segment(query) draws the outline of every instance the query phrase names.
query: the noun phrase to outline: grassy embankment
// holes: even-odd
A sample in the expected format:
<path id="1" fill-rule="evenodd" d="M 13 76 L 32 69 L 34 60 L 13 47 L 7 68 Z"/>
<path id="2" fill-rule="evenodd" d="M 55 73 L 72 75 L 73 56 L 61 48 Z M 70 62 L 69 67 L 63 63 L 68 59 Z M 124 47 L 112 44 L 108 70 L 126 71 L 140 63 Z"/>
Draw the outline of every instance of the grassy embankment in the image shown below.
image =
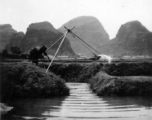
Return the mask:
<path id="1" fill-rule="evenodd" d="M 97 95 L 102 96 L 102 95 L 107 96 L 152 96 L 152 77 L 142 76 L 125 76 L 121 77 L 115 76 L 111 76 L 105 73 L 101 72 L 99 72 L 91 79 L 90 80 L 91 87 L 92 89 Z"/>
<path id="2" fill-rule="evenodd" d="M 98 73 L 93 77 L 90 80 L 91 87 L 94 92 L 98 94 L 96 95 L 104 95 L 109 96 L 113 95 L 120 96 L 152 96 L 152 63 L 120 63 L 116 64 L 108 64 L 103 67 L 103 71 L 101 71 Z"/>
<path id="3" fill-rule="evenodd" d="M 49 70 L 55 74 L 59 76 L 67 82 L 82 82 L 80 83 L 88 82 L 89 79 L 93 76 L 100 71 L 103 66 L 103 64 L 99 63 L 53 63 Z M 44 63 L 43 65 L 43 63 L 39 65 L 41 66 L 39 67 L 46 68 L 47 68 L 48 65 Z"/>
<path id="4" fill-rule="evenodd" d="M 152 63 L 120 63 L 106 64 L 104 65 L 100 63 L 96 62 L 97 63 L 54 63 L 50 68 L 50 72 L 46 74 L 45 71 L 46 69 L 34 66 L 22 64 L 12 65 L 11 64 L 5 65 L 1 65 L 0 71 L 1 85 L 1 100 L 4 101 L 9 99 L 20 98 L 28 98 L 49 97 L 65 95 L 69 95 L 69 89 L 65 86 L 64 80 L 68 82 L 86 82 L 90 83 L 92 90 L 99 95 L 110 95 L 129 96 L 133 95 L 142 96 L 152 96 Z M 41 67 L 47 67 L 47 64 L 40 64 Z"/>
<path id="5" fill-rule="evenodd" d="M 141 63 L 119 63 L 105 64 L 105 65 L 98 63 L 90 63 L 84 64 L 80 63 L 76 64 L 75 63 L 69 64 L 71 63 L 58 64 L 60 63 L 56 64 L 55 63 L 50 67 L 50 71 L 51 71 L 67 81 L 68 82 L 86 82 L 90 83 L 90 85 L 93 91 L 99 95 L 108 95 L 129 96 L 152 96 L 152 63 L 149 63 L 143 62 Z M 44 67 L 42 64 L 41 67 L 43 66 Z"/>
<path id="6" fill-rule="evenodd" d="M 50 72 L 49 73 L 45 73 L 45 69 L 29 64 L 30 65 L 23 64 L 19 64 L 13 65 L 10 64 L 6 65 L 0 65 L 1 91 L 1 102 L 5 102 L 12 99 L 21 98 L 42 98 L 58 96 L 67 95 L 69 94 L 69 90 L 66 86 L 64 80 L 54 74 Z"/>

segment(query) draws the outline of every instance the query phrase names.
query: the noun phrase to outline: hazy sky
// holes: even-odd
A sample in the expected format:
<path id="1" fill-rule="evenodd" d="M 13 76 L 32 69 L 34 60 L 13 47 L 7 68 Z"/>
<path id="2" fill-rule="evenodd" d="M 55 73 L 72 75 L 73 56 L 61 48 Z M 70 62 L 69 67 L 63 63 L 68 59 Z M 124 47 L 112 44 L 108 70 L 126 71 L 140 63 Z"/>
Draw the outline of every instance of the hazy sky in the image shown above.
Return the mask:
<path id="1" fill-rule="evenodd" d="M 0 0 L 0 24 L 4 24 L 8 23 L 12 25 L 15 30 L 20 31 L 26 32 L 27 27 L 32 23 L 37 22 L 47 21 L 53 24 L 54 27 L 57 28 L 61 27 L 63 24 L 72 19 L 79 16 L 93 16 L 97 18 L 99 20 L 106 30 L 111 38 L 115 37 L 116 34 L 121 25 L 129 21 L 138 20 L 151 31 L 152 31 L 152 0 Z"/>

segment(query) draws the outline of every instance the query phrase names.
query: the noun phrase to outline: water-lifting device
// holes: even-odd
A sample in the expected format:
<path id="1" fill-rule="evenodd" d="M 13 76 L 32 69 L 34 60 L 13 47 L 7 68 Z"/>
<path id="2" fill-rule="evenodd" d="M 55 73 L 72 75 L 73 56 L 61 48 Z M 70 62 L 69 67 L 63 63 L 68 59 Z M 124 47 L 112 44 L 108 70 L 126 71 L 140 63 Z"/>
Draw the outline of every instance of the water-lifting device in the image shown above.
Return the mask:
<path id="1" fill-rule="evenodd" d="M 47 73 L 48 71 L 54 60 L 54 59 L 56 56 L 59 50 L 65 39 L 65 38 L 69 32 L 74 38 L 78 38 L 76 39 L 80 41 L 78 42 L 81 42 L 89 51 L 93 53 L 96 58 L 98 56 L 97 53 L 100 54 L 99 52 L 87 43 L 81 38 L 71 31 L 76 27 L 74 26 L 70 29 L 64 26 L 64 27 L 66 30 L 66 32 L 53 44 L 44 52 L 47 52 L 49 50 L 56 44 L 60 41 L 61 41 L 52 59 L 49 65 L 46 70 Z"/>

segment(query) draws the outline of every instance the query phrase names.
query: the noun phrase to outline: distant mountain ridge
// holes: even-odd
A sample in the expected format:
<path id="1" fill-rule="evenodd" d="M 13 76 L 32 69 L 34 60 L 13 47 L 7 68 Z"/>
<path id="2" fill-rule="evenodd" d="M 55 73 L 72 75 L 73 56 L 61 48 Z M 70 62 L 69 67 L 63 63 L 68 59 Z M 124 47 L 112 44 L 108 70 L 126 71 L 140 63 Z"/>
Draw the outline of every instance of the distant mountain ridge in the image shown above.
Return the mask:
<path id="1" fill-rule="evenodd" d="M 29 53 L 30 49 L 34 47 L 40 47 L 44 45 L 47 45 L 45 46 L 50 47 L 54 42 L 60 38 L 63 34 L 61 33 L 53 27 L 53 25 L 48 22 L 41 22 L 39 23 L 34 23 L 30 24 L 25 35 L 24 35 L 20 33 L 15 34 L 11 39 L 11 42 L 7 45 L 7 49 L 8 49 L 13 46 L 17 46 L 20 47 L 23 53 Z M 76 55 L 71 48 L 69 41 L 68 41 L 66 37 L 65 40 L 63 44 L 60 49 L 58 54 L 61 55 L 75 56 Z M 53 47 L 53 48 L 48 51 L 48 54 L 50 54 L 54 55 L 56 50 L 58 47 L 60 42 Z"/>
<path id="2" fill-rule="evenodd" d="M 54 42 L 60 38 L 66 30 L 64 27 L 65 26 L 69 28 L 75 27 L 72 31 L 90 45 L 97 50 L 102 54 L 113 55 L 111 56 L 133 55 L 152 55 L 152 32 L 151 32 L 144 26 L 138 21 L 131 21 L 121 25 L 115 38 L 111 40 L 109 40 L 109 36 L 102 25 L 99 21 L 99 20 L 94 17 L 88 16 L 83 16 L 73 19 L 61 26 L 58 30 L 54 28 L 52 24 L 48 22 L 44 22 L 34 23 L 30 24 L 25 34 L 21 32 L 17 32 L 13 29 L 11 25 L 8 24 L 4 25 L 0 25 L 0 50 L 2 51 L 5 47 L 8 49 L 12 46 L 19 46 L 22 50 L 22 52 L 29 52 L 31 48 L 36 46 L 47 45 L 47 47 L 51 46 Z M 74 56 L 79 53 L 83 55 L 92 56 L 93 54 L 87 49 L 75 38 L 72 35 L 68 34 L 66 39 L 62 46 L 60 51 L 59 54 L 65 55 Z M 55 46 L 49 52 L 49 54 L 54 54 L 59 44 Z"/>
<path id="3" fill-rule="evenodd" d="M 130 21 L 132 22 L 128 22 L 122 25 L 121 26 L 116 36 L 113 40 L 110 41 L 110 44 L 113 44 L 110 49 L 111 53 L 109 53 L 117 56 L 126 55 L 152 55 L 152 32 L 151 32 L 144 26 L 138 21 Z"/>
<path id="4" fill-rule="evenodd" d="M 0 33 L 6 33 L 4 32 L 11 33 L 16 33 L 16 29 L 15 31 L 10 24 L 2 24 L 4 25 L 0 25 Z"/>
<path id="5" fill-rule="evenodd" d="M 50 23 L 46 21 L 43 22 L 33 23 L 29 25 L 29 28 L 28 26 L 27 31 L 31 30 L 32 29 L 43 30 L 47 30 L 55 33 L 59 33 L 58 32 L 51 23 Z"/>
<path id="6" fill-rule="evenodd" d="M 13 35 L 13 34 L 17 33 L 17 31 L 13 29 L 11 25 L 9 24 L 3 24 L 5 25 L 0 25 L 0 51 L 1 51 L 6 48 L 5 47 L 8 43 L 9 45 L 10 39 Z"/>
<path id="7" fill-rule="evenodd" d="M 14 46 L 21 47 L 23 41 L 24 35 L 24 33 L 22 32 L 16 32 L 18 33 L 14 33 L 10 39 L 9 44 L 6 45 L 6 49 L 10 52 L 10 48 Z"/>

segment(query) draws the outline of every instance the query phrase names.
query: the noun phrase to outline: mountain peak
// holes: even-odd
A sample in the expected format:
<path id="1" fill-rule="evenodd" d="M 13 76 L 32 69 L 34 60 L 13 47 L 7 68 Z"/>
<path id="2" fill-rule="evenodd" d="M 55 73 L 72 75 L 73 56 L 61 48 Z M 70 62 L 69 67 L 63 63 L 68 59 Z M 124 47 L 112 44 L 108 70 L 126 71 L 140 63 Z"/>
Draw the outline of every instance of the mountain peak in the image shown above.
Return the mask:
<path id="1" fill-rule="evenodd" d="M 75 18 L 64 24 L 59 30 L 60 31 L 64 33 L 66 31 L 63 26 L 65 26 L 69 28 L 72 28 L 74 25 L 75 27 L 72 31 L 95 49 L 98 50 L 99 46 L 101 46 L 105 44 L 109 41 L 109 37 L 108 33 L 107 33 L 102 25 L 97 18 L 90 16 L 82 16 Z M 67 37 L 70 41 L 72 47 L 75 52 L 76 53 L 85 55 L 90 56 L 92 56 L 92 53 L 78 41 L 73 37 L 73 36 L 69 35 Z"/>
<path id="2" fill-rule="evenodd" d="M 13 27 L 9 24 L 0 24 L 0 28 L 5 27 Z"/>
<path id="3" fill-rule="evenodd" d="M 149 32 L 147 28 L 140 23 L 142 22 L 140 22 L 136 20 L 137 21 L 131 21 L 126 23 L 122 25 L 121 25 L 120 29 L 119 29 L 117 34 L 116 37 L 116 38 L 121 39 L 125 39 L 123 37 L 127 36 L 125 37 L 130 36 L 135 36 L 135 34 L 139 34 L 148 33 Z"/>
<path id="4" fill-rule="evenodd" d="M 92 16 L 79 16 L 81 17 L 77 17 L 69 21 L 69 22 L 76 21 L 83 23 L 83 22 L 86 23 L 87 22 L 88 23 L 94 21 L 98 21 L 98 22 L 100 21 L 96 18 Z"/>
<path id="5" fill-rule="evenodd" d="M 111 41 L 111 44 L 115 44 L 116 45 L 112 48 L 113 54 L 122 55 L 122 54 L 129 55 L 151 55 L 152 51 L 151 45 L 152 45 L 151 37 L 152 33 L 144 26 L 143 26 L 141 22 L 137 21 L 131 21 L 121 25 L 121 26 L 116 36 L 116 38 Z"/>
<path id="6" fill-rule="evenodd" d="M 105 29 L 104 28 L 98 19 L 92 16 L 79 16 L 81 17 L 77 17 L 71 20 L 64 24 L 60 29 L 59 27 L 60 30 L 65 31 L 63 28 L 63 26 L 65 26 L 71 28 L 74 26 L 77 27 L 74 29 L 78 29 L 76 28 L 82 26 L 87 25 L 88 27 L 92 27 L 92 26 L 97 28 L 95 29 L 99 29 L 99 27 L 101 31 Z"/>
<path id="7" fill-rule="evenodd" d="M 7 32 L 8 33 L 9 32 L 16 33 L 16 29 L 15 31 L 12 27 L 12 25 L 8 24 L 1 24 L 0 27 L 0 32 Z"/>
<path id="8" fill-rule="evenodd" d="M 136 20 L 135 21 L 131 21 L 126 23 L 122 25 L 120 29 L 123 28 L 127 30 L 131 29 L 132 30 L 140 32 L 149 32 L 147 28 L 141 24 L 142 23 Z"/>
<path id="9" fill-rule="evenodd" d="M 54 32 L 56 32 L 56 30 L 51 23 L 50 23 L 46 21 L 43 22 L 33 23 L 29 25 L 29 28 L 28 26 L 27 31 L 32 29 L 43 30 L 48 30 Z"/>
<path id="10" fill-rule="evenodd" d="M 10 24 L 2 24 L 4 25 L 0 25 L 0 52 L 5 49 L 5 46 L 9 43 L 10 39 L 13 35 L 13 34 L 17 33 L 16 30 L 14 30 Z"/>

